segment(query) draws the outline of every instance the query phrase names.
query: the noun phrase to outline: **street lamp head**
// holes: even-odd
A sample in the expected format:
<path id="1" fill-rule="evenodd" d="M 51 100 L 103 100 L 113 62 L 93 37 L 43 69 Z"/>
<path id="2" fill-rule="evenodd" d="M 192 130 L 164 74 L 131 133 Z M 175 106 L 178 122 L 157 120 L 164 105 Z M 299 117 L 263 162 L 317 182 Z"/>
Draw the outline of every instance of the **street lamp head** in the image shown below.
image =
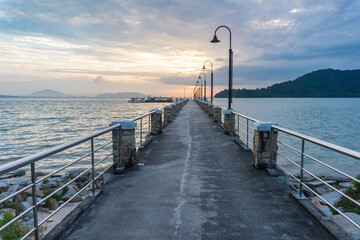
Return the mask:
<path id="1" fill-rule="evenodd" d="M 220 41 L 215 34 L 213 38 L 211 41 L 211 43 L 216 43 L 220 42 Z"/>
<path id="2" fill-rule="evenodd" d="M 204 63 L 202 70 L 206 70 L 205 64 Z"/>

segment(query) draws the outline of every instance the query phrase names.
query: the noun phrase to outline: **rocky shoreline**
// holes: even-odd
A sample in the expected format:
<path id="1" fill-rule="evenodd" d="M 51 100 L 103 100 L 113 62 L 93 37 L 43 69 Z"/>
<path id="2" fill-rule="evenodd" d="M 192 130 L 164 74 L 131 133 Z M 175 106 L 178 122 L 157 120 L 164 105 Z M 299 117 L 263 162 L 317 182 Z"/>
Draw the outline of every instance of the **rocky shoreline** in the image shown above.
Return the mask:
<path id="1" fill-rule="evenodd" d="M 38 208 L 38 212 L 45 216 L 48 215 L 71 198 L 73 198 L 64 207 L 68 207 L 80 202 L 90 193 L 90 187 L 83 189 L 91 180 L 91 175 L 89 171 L 81 176 L 79 171 L 72 171 L 64 173 L 57 174 L 43 180 L 36 184 L 36 193 L 37 202 L 41 201 L 46 197 L 72 180 L 75 179 L 74 181 L 60 190 L 52 196 L 39 204 Z M 32 207 L 33 204 L 32 187 L 20 193 L 0 204 L 0 221 L 4 225 L 8 219 L 12 219 Z M 0 180 L 0 200 L 5 198 L 25 187 L 32 183 L 31 182 L 30 173 L 28 173 L 24 170 L 20 169 L 4 176 Z M 18 227 L 26 229 L 30 229 L 34 226 L 33 217 L 33 211 L 28 211 L 19 221 Z M 103 178 L 99 178 L 95 183 L 95 187 L 98 189 L 102 187 L 103 183 Z M 36 172 L 36 179 L 39 180 L 47 174 L 40 172 Z M 83 190 L 76 197 L 75 195 L 81 190 Z M 49 222 L 53 222 L 51 218 L 46 221 Z M 43 219 L 39 219 L 40 222 Z"/>
<path id="2" fill-rule="evenodd" d="M 360 239 L 360 230 L 338 213 L 329 206 L 326 202 L 337 207 L 343 213 L 353 221 L 359 225 L 360 225 L 360 208 L 358 207 L 351 208 L 343 204 L 345 198 L 339 193 L 330 187 L 328 185 L 330 185 L 335 188 L 339 191 L 348 195 L 351 194 L 356 201 L 360 203 L 360 188 L 355 182 L 350 179 L 341 177 L 321 176 L 319 178 L 328 184 L 323 183 L 315 178 L 304 178 L 304 183 L 308 186 L 314 191 L 321 196 L 321 198 L 317 196 L 305 187 L 303 188 L 304 194 L 316 207 L 328 217 L 332 219 L 335 223 L 342 227 L 345 231 L 356 239 Z M 290 187 L 297 191 L 299 190 L 299 183 L 294 180 L 290 179 L 288 183 Z M 357 178 L 359 179 L 359 175 Z"/>

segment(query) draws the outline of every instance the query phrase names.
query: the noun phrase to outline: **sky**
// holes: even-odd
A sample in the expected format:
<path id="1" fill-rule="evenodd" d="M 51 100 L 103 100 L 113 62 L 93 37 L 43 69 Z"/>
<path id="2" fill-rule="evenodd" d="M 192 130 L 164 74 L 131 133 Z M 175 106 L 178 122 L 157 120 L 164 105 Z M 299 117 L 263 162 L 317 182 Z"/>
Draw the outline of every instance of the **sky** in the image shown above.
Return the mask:
<path id="1" fill-rule="evenodd" d="M 27 94 L 44 89 L 53 89 L 68 94 L 86 96 L 109 92 L 139 92 L 155 96 L 183 96 L 184 92 L 190 96 L 205 60 L 213 61 L 215 93 L 228 87 L 228 74 L 229 30 L 222 28 L 218 30 L 217 35 L 221 42 L 216 44 L 210 43 L 216 28 L 221 25 L 227 25 L 232 31 L 232 47 L 234 54 L 234 88 L 251 88 L 264 87 L 280 82 L 291 80 L 309 72 L 324 68 L 345 69 L 359 69 L 360 57 L 360 1 L 344 0 L 328 0 L 324 1 L 304 0 L 191 0 L 104 0 L 100 1 L 84 0 L 40 1 L 0 0 L 0 94 L 11 95 Z M 207 85 L 210 86 L 210 74 L 207 70 Z"/>

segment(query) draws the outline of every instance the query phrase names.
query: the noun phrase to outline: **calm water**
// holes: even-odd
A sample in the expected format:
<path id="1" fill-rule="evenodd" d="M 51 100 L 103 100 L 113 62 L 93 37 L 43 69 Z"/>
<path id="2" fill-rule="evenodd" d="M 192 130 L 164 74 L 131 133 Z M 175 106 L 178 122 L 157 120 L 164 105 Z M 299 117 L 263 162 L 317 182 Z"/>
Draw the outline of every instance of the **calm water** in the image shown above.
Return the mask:
<path id="1" fill-rule="evenodd" d="M 250 98 L 246 99 L 233 99 L 232 108 L 238 112 L 261 121 L 270 121 L 278 123 L 282 127 L 289 129 L 335 144 L 360 152 L 360 98 L 279 98 L 257 99 Z M 352 159 L 310 144 L 306 144 L 305 147 L 306 152 L 313 156 L 318 158 L 326 163 L 330 164 L 353 175 L 360 174 L 360 161 Z M 326 175 L 334 175 L 332 171 L 327 171 L 309 159 L 305 159 L 305 167 L 310 166 L 318 173 Z M 301 149 L 301 141 L 292 137 L 287 137 L 280 133 L 280 140 L 285 140 L 297 149 Z M 227 99 L 214 99 L 215 104 L 227 107 Z M 299 163 L 300 156 L 289 152 L 291 159 Z M 279 157 L 279 162 L 288 166 L 285 160 Z"/>
<path id="2" fill-rule="evenodd" d="M 128 103 L 126 99 L 40 99 L 8 98 L 0 100 L 0 164 L 12 161 L 94 132 L 108 126 L 112 121 L 122 119 L 131 119 L 145 113 L 154 108 L 162 108 L 165 103 Z M 282 99 L 234 99 L 233 109 L 241 113 L 259 120 L 277 122 L 280 126 L 306 134 L 360 152 L 360 128 L 359 124 L 360 116 L 360 98 L 304 99 L 294 98 Z M 326 150 L 307 144 L 306 148 L 307 152 L 336 167 L 353 175 L 360 174 L 360 162 Z M 85 149 L 89 149 L 89 143 L 85 144 L 53 157 L 39 162 L 36 166 L 42 170 L 53 169 L 79 157 L 86 153 Z M 311 166 L 318 174 L 335 175 L 314 164 L 310 160 L 306 160 L 306 166 Z M 280 135 L 279 139 L 289 142 L 296 148 L 300 149 L 300 140 Z M 227 99 L 215 99 L 216 104 L 227 107 Z M 110 134 L 95 142 L 98 146 L 110 139 Z M 297 161 L 299 157 L 290 152 L 288 156 Z M 278 158 L 280 163 L 291 168 L 285 160 Z M 105 153 L 98 153 L 97 158 L 103 157 Z M 88 162 L 84 162 L 79 165 L 85 167 Z"/>
<path id="3" fill-rule="evenodd" d="M 45 99 L 8 98 L 0 100 L 0 164 L 2 164 L 30 155 L 49 148 L 108 127 L 112 121 L 124 119 L 131 119 L 146 113 L 155 108 L 161 108 L 167 103 L 127 103 L 128 99 Z M 40 161 L 36 166 L 42 170 L 49 170 L 60 166 L 70 161 L 87 153 L 83 149 L 89 149 L 89 143 L 85 143 L 84 146 L 79 146 L 48 159 Z M 98 146 L 112 138 L 110 132 L 107 136 L 101 137 L 95 142 Z M 104 152 L 99 152 L 98 157 L 104 156 Z M 79 165 L 84 166 L 89 162 L 83 162 Z M 111 145 L 106 150 L 110 151 Z"/>

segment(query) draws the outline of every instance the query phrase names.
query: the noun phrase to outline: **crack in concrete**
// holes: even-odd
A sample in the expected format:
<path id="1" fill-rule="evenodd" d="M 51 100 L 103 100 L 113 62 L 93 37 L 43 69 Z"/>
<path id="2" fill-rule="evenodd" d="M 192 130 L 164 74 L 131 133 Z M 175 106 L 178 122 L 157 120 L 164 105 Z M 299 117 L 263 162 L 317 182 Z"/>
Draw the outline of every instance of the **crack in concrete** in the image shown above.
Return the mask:
<path id="1" fill-rule="evenodd" d="M 185 159 L 184 166 L 184 171 L 181 180 L 179 188 L 179 194 L 177 198 L 178 204 L 176 208 L 174 210 L 175 212 L 173 217 L 171 221 L 175 226 L 175 235 L 178 235 L 178 232 L 180 227 L 182 223 L 182 207 L 185 203 L 186 202 L 184 193 L 187 181 L 188 175 L 188 170 L 190 163 L 192 140 L 190 133 L 190 125 L 188 120 L 188 131 L 187 135 L 188 141 L 188 146 Z"/>

